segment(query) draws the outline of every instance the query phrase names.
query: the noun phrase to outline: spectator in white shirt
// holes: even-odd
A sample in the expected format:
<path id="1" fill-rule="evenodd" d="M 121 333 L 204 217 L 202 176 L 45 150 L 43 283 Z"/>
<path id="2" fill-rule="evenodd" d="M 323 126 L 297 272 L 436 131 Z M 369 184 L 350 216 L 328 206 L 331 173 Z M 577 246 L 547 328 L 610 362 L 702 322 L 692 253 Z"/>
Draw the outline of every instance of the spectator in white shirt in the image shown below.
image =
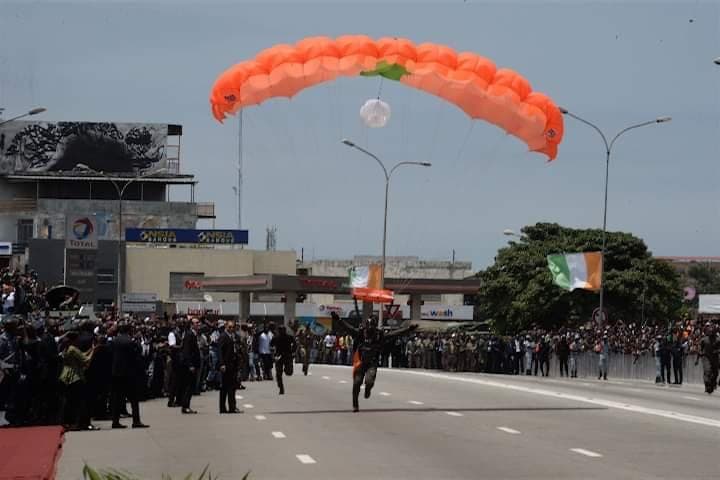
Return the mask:
<path id="1" fill-rule="evenodd" d="M 265 324 L 263 333 L 260 334 L 258 344 L 258 352 L 260 356 L 264 375 L 263 376 L 265 380 L 273 380 L 272 374 L 273 362 L 270 346 L 270 343 L 273 337 L 272 330 L 274 326 Z"/>

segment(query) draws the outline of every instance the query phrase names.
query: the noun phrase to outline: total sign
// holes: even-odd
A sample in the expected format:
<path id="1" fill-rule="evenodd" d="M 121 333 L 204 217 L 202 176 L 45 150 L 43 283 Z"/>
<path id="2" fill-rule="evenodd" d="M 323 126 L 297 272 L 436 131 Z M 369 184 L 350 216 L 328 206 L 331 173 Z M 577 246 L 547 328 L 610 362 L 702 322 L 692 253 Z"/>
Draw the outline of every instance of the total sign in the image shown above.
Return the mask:
<path id="1" fill-rule="evenodd" d="M 97 249 L 98 245 L 98 238 L 97 223 L 95 215 L 66 215 L 66 248 L 71 249 Z"/>

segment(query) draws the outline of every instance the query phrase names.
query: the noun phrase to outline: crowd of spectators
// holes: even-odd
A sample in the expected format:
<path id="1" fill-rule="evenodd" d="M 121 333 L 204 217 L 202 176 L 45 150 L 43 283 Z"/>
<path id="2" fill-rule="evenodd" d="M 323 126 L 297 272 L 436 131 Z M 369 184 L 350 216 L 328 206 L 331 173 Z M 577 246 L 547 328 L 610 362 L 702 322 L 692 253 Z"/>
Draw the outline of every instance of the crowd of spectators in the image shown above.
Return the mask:
<path id="1" fill-rule="evenodd" d="M 142 428 L 137 401 L 165 397 L 170 408 L 181 407 L 182 413 L 194 413 L 188 404 L 191 395 L 219 388 L 222 380 L 220 338 L 226 331 L 223 320 L 164 315 L 141 318 L 118 314 L 113 308 L 92 319 L 77 318 L 76 310 L 77 296 L 64 290 L 53 299 L 51 293 L 32 272 L 0 271 L 2 290 L 0 302 L 0 412 L 4 411 L 4 422 L 15 425 L 58 424 L 77 430 L 94 430 L 93 419 L 113 419 L 113 427 L 122 428 L 118 418 L 130 415 L 125 406 L 129 402 L 132 408 L 133 426 Z M 678 321 L 663 325 L 642 325 L 621 322 L 602 328 L 590 323 L 577 328 L 553 331 L 531 330 L 508 336 L 461 332 L 425 332 L 394 338 L 385 345 L 380 361 L 383 367 L 437 369 L 455 372 L 478 372 L 549 376 L 551 362 L 557 362 L 562 376 L 577 377 L 577 357 L 582 354 L 598 355 L 598 378 L 607 378 L 607 359 L 614 354 L 630 355 L 636 360 L 645 354 L 655 357 L 657 366 L 656 382 L 670 382 L 670 365 L 674 368 L 675 383 L 682 383 L 682 359 L 697 353 L 703 330 L 693 321 Z M 243 323 L 232 336 L 237 357 L 238 387 L 244 389 L 242 382 L 272 380 L 272 324 Z M 306 336 L 299 343 L 297 362 L 351 365 L 354 351 L 353 336 L 342 330 L 309 335 L 295 324 L 295 330 Z M 189 335 L 197 345 L 197 358 L 189 359 L 184 340 Z M 51 307 L 54 311 L 73 310 L 73 318 L 49 315 Z"/>

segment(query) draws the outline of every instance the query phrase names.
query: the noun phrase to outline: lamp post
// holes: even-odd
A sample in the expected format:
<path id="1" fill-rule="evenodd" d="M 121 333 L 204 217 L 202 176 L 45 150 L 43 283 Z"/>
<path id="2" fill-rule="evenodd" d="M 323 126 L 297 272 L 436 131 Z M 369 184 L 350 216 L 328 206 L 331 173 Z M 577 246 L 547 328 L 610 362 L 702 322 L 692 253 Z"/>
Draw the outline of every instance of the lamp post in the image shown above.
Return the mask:
<path id="1" fill-rule="evenodd" d="M 138 175 L 131 179 L 126 181 L 122 186 L 111 176 L 101 171 L 97 171 L 84 164 L 81 163 L 76 165 L 77 169 L 86 172 L 102 176 L 109 180 L 114 187 L 118 195 L 118 242 L 117 265 L 117 279 L 116 304 L 119 317 L 122 313 L 122 255 L 123 227 L 122 229 L 123 221 L 122 213 L 123 205 L 123 197 L 126 190 L 135 181 L 154 176 L 160 174 L 167 173 L 167 169 L 163 168 L 144 174 Z"/>
<path id="2" fill-rule="evenodd" d="M 503 235 L 511 237 L 522 238 L 522 236 L 518 234 L 511 229 L 504 229 L 503 231 Z"/>
<path id="3" fill-rule="evenodd" d="M 38 107 L 30 110 L 25 113 L 16 116 L 6 120 L 0 120 L 0 126 L 4 125 L 11 122 L 24 118 L 28 116 L 33 116 L 45 112 L 47 109 L 43 107 Z"/>
<path id="4" fill-rule="evenodd" d="M 599 317 L 605 322 L 604 305 L 604 289 L 606 237 L 609 170 L 609 166 L 613 147 L 618 138 L 629 131 L 639 128 L 671 121 L 671 117 L 667 116 L 658 117 L 653 120 L 631 125 L 621 130 L 608 142 L 607 137 L 601 129 L 590 121 L 578 116 L 564 108 L 559 108 L 562 113 L 583 123 L 595 130 L 601 137 L 605 147 L 606 158 L 604 192 L 602 237 L 601 258 L 601 280 L 599 296 Z"/>
<path id="5" fill-rule="evenodd" d="M 430 167 L 432 164 L 428 162 L 415 162 L 405 161 L 395 164 L 389 171 L 379 157 L 359 146 L 347 139 L 343 139 L 342 143 L 347 146 L 355 149 L 374 159 L 379 164 L 383 171 L 385 179 L 385 193 L 384 214 L 383 227 L 382 250 L 381 273 L 381 289 L 384 289 L 386 260 L 386 246 L 387 228 L 388 206 L 388 200 L 390 180 L 394 172 L 401 166 L 415 166 Z M 383 310 L 381 305 L 379 316 L 379 326 L 383 328 Z"/>
<path id="6" fill-rule="evenodd" d="M 717 65 L 720 65 L 720 57 L 718 57 L 714 59 L 714 63 Z"/>

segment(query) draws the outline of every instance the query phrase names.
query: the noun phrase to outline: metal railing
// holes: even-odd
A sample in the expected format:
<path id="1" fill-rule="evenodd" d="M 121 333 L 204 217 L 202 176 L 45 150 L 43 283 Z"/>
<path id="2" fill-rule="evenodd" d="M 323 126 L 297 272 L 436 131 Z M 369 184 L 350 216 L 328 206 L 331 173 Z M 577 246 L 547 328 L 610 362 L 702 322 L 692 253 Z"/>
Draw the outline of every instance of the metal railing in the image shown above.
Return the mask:
<path id="1" fill-rule="evenodd" d="M 618 379 L 654 381 L 657 375 L 656 358 L 648 353 L 636 358 L 632 355 L 624 354 L 609 354 L 608 378 Z M 578 376 L 583 377 L 597 377 L 599 360 L 598 354 L 588 352 L 578 355 Z M 702 364 L 695 366 L 695 355 L 683 357 L 683 383 L 702 384 L 703 380 Z M 559 362 L 555 355 L 551 360 L 551 376 L 559 376 Z"/>

